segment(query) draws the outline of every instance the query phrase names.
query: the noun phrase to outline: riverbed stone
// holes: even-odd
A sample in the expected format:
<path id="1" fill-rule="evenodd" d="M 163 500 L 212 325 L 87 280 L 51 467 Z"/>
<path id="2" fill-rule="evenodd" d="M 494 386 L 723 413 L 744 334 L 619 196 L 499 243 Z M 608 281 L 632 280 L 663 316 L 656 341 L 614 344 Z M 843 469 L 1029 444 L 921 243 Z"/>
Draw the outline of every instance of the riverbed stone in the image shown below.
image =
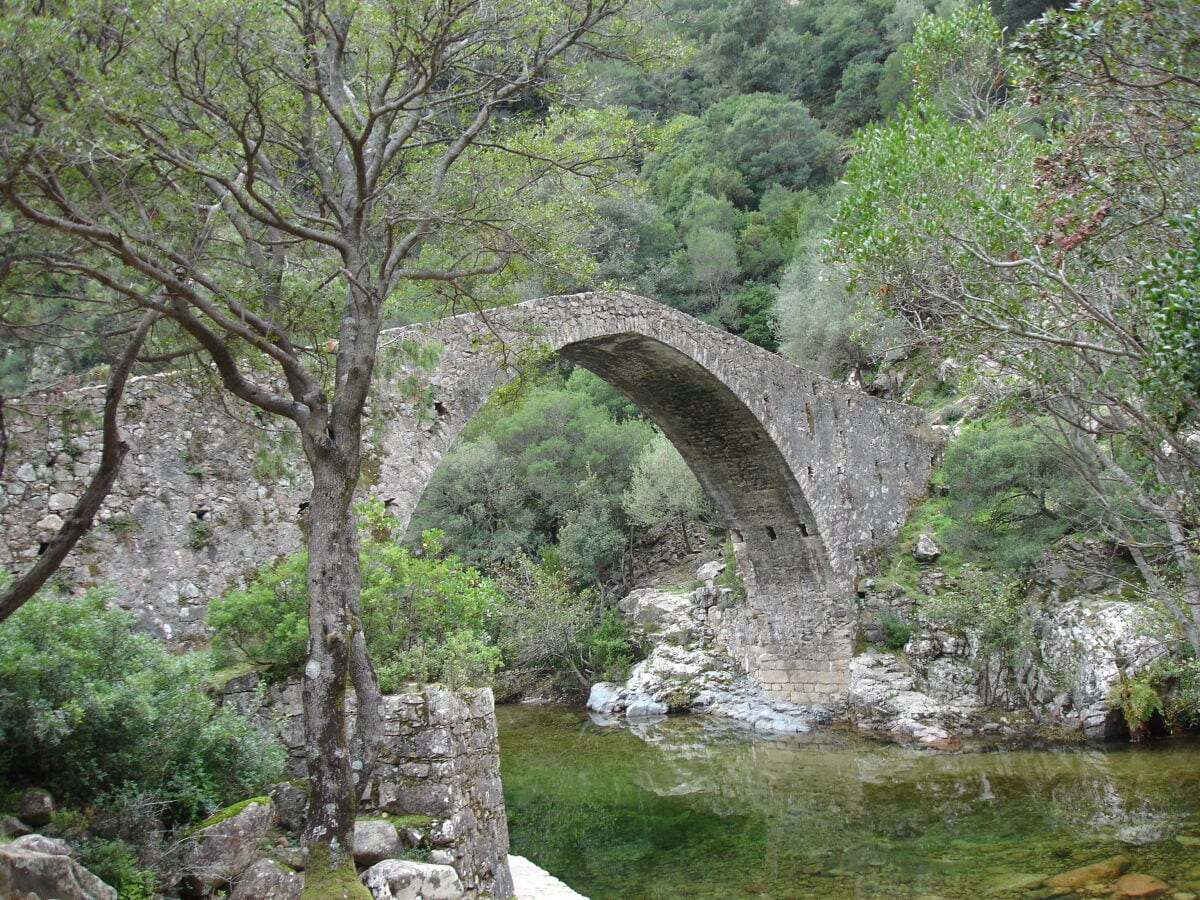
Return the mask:
<path id="1" fill-rule="evenodd" d="M 1074 869 L 1049 878 L 1046 883 L 1048 887 L 1073 891 L 1095 884 L 1107 884 L 1120 876 L 1130 865 L 1130 857 L 1123 855 L 1118 855 L 1096 863 Z"/>
<path id="2" fill-rule="evenodd" d="M 1120 877 L 1113 886 L 1113 896 L 1117 898 L 1145 898 L 1158 896 L 1167 892 L 1171 888 L 1168 884 L 1155 876 L 1139 873 L 1130 873 Z"/>

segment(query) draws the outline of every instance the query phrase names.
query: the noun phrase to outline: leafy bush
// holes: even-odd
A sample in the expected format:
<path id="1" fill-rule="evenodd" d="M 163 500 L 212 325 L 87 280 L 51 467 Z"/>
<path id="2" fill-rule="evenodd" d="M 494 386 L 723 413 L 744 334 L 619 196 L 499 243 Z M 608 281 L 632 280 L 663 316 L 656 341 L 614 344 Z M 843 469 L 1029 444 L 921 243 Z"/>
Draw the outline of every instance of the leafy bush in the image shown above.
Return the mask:
<path id="1" fill-rule="evenodd" d="M 628 627 L 616 609 L 610 607 L 603 614 L 599 621 L 584 633 L 581 640 L 581 654 L 588 672 L 592 673 L 597 681 L 624 681 L 628 676 L 629 670 L 639 655 L 630 638 Z"/>
<path id="2" fill-rule="evenodd" d="M 425 532 L 419 548 L 413 551 L 399 544 L 381 502 L 362 505 L 361 561 L 362 569 L 361 609 L 364 632 L 384 691 L 393 691 L 406 681 L 440 681 L 454 687 L 485 682 L 500 664 L 501 655 L 492 638 L 501 597 L 493 581 L 444 552 L 439 531 Z M 308 632 L 306 607 L 305 554 L 300 552 L 260 572 L 244 590 L 231 591 L 209 603 L 208 621 L 214 631 L 214 646 L 228 663 L 242 657 L 278 681 L 299 675 L 305 659 Z"/>
<path id="3" fill-rule="evenodd" d="M 912 634 L 912 629 L 911 625 L 899 617 L 892 615 L 884 615 L 881 620 L 881 625 L 883 633 L 883 646 L 891 650 L 899 651 L 903 650 Z"/>
<path id="4" fill-rule="evenodd" d="M 927 597 L 921 604 L 921 614 L 945 627 L 975 634 L 982 650 L 998 654 L 1006 665 L 1013 662 L 1024 638 L 1022 627 L 1022 614 L 1025 604 L 1024 584 L 1015 579 L 991 574 L 965 565 L 962 571 L 951 586 L 934 596 Z"/>
<path id="5" fill-rule="evenodd" d="M 167 825 L 191 821 L 263 784 L 282 771 L 283 749 L 232 709 L 219 708 L 200 688 L 211 667 L 207 657 L 197 654 L 177 658 L 149 636 L 134 632 L 131 614 L 106 607 L 103 594 L 95 590 L 80 598 L 43 594 L 20 609 L 0 629 L 0 782 L 39 785 L 66 799 L 112 807 L 132 793 L 152 797 Z"/>
<path id="6" fill-rule="evenodd" d="M 1063 453 L 1032 424 L 989 423 L 965 429 L 948 447 L 939 475 L 948 491 L 944 508 L 949 521 L 939 536 L 950 548 L 1010 574 L 1030 568 L 1053 543 L 1073 529 L 1086 514 L 1083 485 L 1065 463 Z"/>
<path id="7" fill-rule="evenodd" d="M 306 605 L 306 575 L 307 553 L 302 551 L 259 571 L 244 589 L 230 591 L 209 602 L 206 620 L 213 630 L 213 648 L 221 662 L 230 663 L 243 658 L 278 682 L 299 675 L 305 659 L 308 633 Z"/>
<path id="8" fill-rule="evenodd" d="M 143 867 L 131 846 L 122 839 L 89 841 L 83 845 L 80 854 L 80 861 L 91 872 L 117 891 L 119 900 L 150 900 L 159 895 L 154 872 Z"/>
<path id="9" fill-rule="evenodd" d="M 1165 657 L 1157 660 L 1148 668 L 1131 676 L 1123 675 L 1110 692 L 1108 699 L 1111 707 L 1120 708 L 1133 740 L 1138 741 L 1145 737 L 1155 716 L 1161 716 L 1164 726 L 1173 733 L 1200 725 L 1200 660 L 1193 658 L 1183 659 Z"/>

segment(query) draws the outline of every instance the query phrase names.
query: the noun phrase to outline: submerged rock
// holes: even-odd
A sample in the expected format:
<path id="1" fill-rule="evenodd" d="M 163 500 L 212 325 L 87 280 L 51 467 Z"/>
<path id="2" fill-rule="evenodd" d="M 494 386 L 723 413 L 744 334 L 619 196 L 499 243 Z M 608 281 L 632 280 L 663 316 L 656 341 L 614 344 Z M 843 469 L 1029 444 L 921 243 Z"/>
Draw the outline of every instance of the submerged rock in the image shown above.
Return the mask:
<path id="1" fill-rule="evenodd" d="M 1130 863 L 1129 856 L 1119 855 L 1094 864 L 1071 870 L 1052 877 L 1045 882 L 1048 887 L 1066 890 L 1077 890 L 1092 884 L 1107 884 L 1120 876 L 1128 867 Z"/>
<path id="2" fill-rule="evenodd" d="M 1117 898 L 1145 898 L 1158 896 L 1170 890 L 1170 885 L 1153 876 L 1137 873 L 1130 873 L 1119 878 L 1113 886 L 1113 896 Z"/>

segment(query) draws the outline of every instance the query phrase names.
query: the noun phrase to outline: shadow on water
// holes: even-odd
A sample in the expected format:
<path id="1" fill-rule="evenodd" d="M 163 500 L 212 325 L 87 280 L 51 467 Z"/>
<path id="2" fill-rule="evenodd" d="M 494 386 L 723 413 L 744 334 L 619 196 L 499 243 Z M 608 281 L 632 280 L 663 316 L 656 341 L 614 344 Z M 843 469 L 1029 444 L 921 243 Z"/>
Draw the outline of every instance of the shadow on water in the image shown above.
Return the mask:
<path id="1" fill-rule="evenodd" d="M 1200 740 L 1179 738 L 1139 748 L 1117 745 L 949 754 L 915 750 L 834 732 L 767 739 L 716 719 L 683 716 L 644 726 L 597 725 L 578 707 L 499 707 L 502 770 L 513 852 L 528 857 L 594 900 L 610 898 L 907 898 L 1046 897 L 1048 889 L 1008 889 L 1118 854 L 1129 855 L 1133 869 L 1161 877 L 1177 891 L 1200 894 Z"/>

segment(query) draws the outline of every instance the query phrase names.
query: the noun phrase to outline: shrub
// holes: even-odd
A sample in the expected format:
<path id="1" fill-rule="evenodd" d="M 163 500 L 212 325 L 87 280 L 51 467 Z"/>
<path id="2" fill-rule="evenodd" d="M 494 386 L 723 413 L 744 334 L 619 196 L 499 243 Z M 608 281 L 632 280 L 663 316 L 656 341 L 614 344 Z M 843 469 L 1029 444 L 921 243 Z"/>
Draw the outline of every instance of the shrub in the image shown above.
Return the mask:
<path id="1" fill-rule="evenodd" d="M 1084 489 L 1076 475 L 1067 468 L 1063 453 L 1032 424 L 994 423 L 967 428 L 947 449 L 940 476 L 948 492 L 944 508 L 949 521 L 940 536 L 950 548 L 994 568 L 1013 573 L 1029 569 L 1053 543 L 1070 531 L 1085 514 Z"/>
<path id="2" fill-rule="evenodd" d="M 440 532 L 426 532 L 417 551 L 400 546 L 381 502 L 362 506 L 361 557 L 362 572 L 361 615 L 365 635 L 383 691 L 393 691 L 406 681 L 441 681 L 455 688 L 487 681 L 502 660 L 492 638 L 502 597 L 494 582 L 443 551 Z M 277 681 L 298 675 L 304 663 L 308 635 L 306 605 L 305 553 L 298 553 L 260 572 L 244 590 L 232 591 L 210 603 L 208 621 L 214 630 L 214 646 L 227 663 L 242 656 Z"/>
<path id="3" fill-rule="evenodd" d="M 896 651 L 903 650 L 912 634 L 912 628 L 905 620 L 893 615 L 884 615 L 881 620 L 883 635 L 882 643 L 885 648 Z"/>
<path id="4" fill-rule="evenodd" d="M 9 783 L 42 785 L 64 799 L 110 807 L 120 804 L 121 794 L 151 796 L 167 826 L 190 821 L 260 786 L 282 771 L 283 749 L 233 710 L 219 707 L 200 688 L 211 669 L 208 657 L 198 654 L 176 657 L 149 636 L 134 632 L 131 614 L 106 607 L 103 594 L 95 590 L 79 598 L 43 594 L 21 608 L 0 629 L 0 779 Z"/>

